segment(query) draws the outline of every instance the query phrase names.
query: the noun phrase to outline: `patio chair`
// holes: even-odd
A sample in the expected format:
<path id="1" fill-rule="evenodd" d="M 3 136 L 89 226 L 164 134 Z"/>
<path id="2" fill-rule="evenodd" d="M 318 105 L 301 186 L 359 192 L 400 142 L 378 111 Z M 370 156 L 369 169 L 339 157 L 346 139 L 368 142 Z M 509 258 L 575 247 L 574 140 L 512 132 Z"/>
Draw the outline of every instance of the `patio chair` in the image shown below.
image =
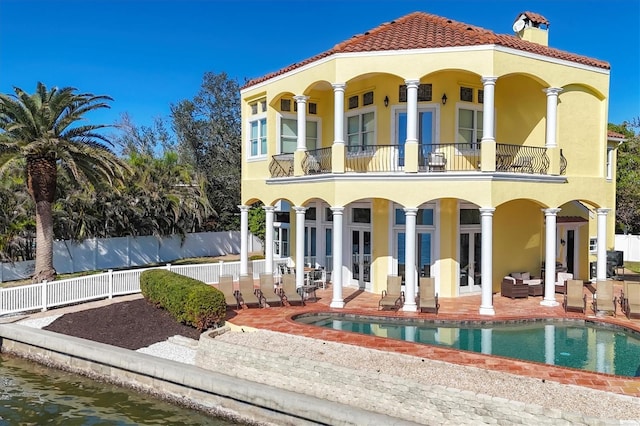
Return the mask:
<path id="1" fill-rule="evenodd" d="M 572 280 L 566 280 L 566 292 L 564 296 L 564 306 L 565 312 L 571 311 L 579 311 L 586 314 L 586 296 L 583 289 L 584 284 L 582 280 Z"/>
<path id="2" fill-rule="evenodd" d="M 612 312 L 614 317 L 616 316 L 616 301 L 617 299 L 614 295 L 614 290 L 613 281 L 609 280 L 601 280 L 596 282 L 596 292 L 593 299 L 593 310 L 595 314 L 599 311 Z"/>
<path id="3" fill-rule="evenodd" d="M 429 312 L 437 314 L 440 306 L 438 299 L 438 294 L 435 290 L 435 281 L 433 277 L 420 277 L 419 282 L 419 307 L 421 312 Z"/>
<path id="4" fill-rule="evenodd" d="M 427 158 L 427 165 L 428 171 L 441 171 L 439 172 L 445 171 L 446 163 L 447 161 L 444 153 L 438 152 L 430 152 Z"/>
<path id="5" fill-rule="evenodd" d="M 404 293 L 401 289 L 402 277 L 397 275 L 387 275 L 387 289 L 382 291 L 381 298 L 379 302 L 379 309 L 386 309 L 388 308 L 396 310 L 403 306 L 404 300 Z"/>
<path id="6" fill-rule="evenodd" d="M 218 289 L 222 291 L 224 295 L 227 307 L 231 307 L 235 306 L 236 310 L 241 307 L 237 298 L 237 293 L 233 287 L 233 275 L 221 275 L 219 279 Z"/>
<path id="7" fill-rule="evenodd" d="M 313 271 L 312 276 L 311 283 L 317 286 L 317 288 L 321 288 L 326 289 L 327 283 L 327 277 L 325 269 L 322 266 L 321 268 L 317 268 Z"/>
<path id="8" fill-rule="evenodd" d="M 239 280 L 238 302 L 247 306 L 262 306 L 261 299 L 257 296 L 252 276 L 248 275 L 246 276 L 241 276 Z"/>
<path id="9" fill-rule="evenodd" d="M 262 301 L 263 308 L 269 305 L 273 305 L 278 304 L 282 307 L 282 300 L 278 292 L 276 292 L 274 275 L 266 273 L 260 273 L 260 283 L 259 296 Z"/>
<path id="10" fill-rule="evenodd" d="M 624 302 L 620 302 L 623 306 L 623 310 L 627 318 L 627 319 L 636 318 L 640 318 L 640 282 L 636 282 L 624 281 L 624 292 L 622 297 L 621 295 L 621 299 L 624 298 Z"/>
<path id="11" fill-rule="evenodd" d="M 286 299 L 286 300 L 290 305 L 293 301 L 294 303 L 300 302 L 300 305 L 305 305 L 304 301 L 303 296 L 300 291 L 296 287 L 296 278 L 294 274 L 286 274 L 282 276 L 282 287 L 280 290 L 280 295 L 282 299 Z"/>

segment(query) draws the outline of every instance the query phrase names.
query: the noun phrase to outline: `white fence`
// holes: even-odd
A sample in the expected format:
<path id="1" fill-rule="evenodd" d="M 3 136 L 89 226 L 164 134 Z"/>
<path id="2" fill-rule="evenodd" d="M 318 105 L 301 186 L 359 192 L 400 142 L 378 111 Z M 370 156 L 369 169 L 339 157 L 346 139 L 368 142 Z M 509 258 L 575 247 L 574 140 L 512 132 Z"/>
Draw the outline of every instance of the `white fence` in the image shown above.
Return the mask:
<path id="1" fill-rule="evenodd" d="M 623 256 L 624 261 L 632 261 L 636 262 L 640 261 L 640 235 L 631 235 L 628 234 L 624 235 L 615 235 L 615 251 L 623 251 L 624 255 Z"/>
<path id="2" fill-rule="evenodd" d="M 220 262 L 208 264 L 180 265 L 171 265 L 155 268 L 142 268 L 130 270 L 112 271 L 68 279 L 0 289 L 0 316 L 4 315 L 29 312 L 39 310 L 44 311 L 50 308 L 112 297 L 140 292 L 140 276 L 143 271 L 151 269 L 168 269 L 176 273 L 202 281 L 208 284 L 218 284 L 220 275 L 233 275 L 237 281 L 240 274 L 240 262 Z M 255 260 L 249 262 L 249 268 L 255 280 L 259 278 L 259 274 L 265 271 L 265 260 Z M 280 269 L 279 264 L 286 264 L 287 259 L 276 259 L 273 265 L 273 272 L 278 278 Z"/>
<path id="3" fill-rule="evenodd" d="M 89 271 L 138 267 L 156 263 L 165 263 L 180 259 L 198 257 L 218 256 L 240 252 L 240 232 L 234 231 L 227 232 L 211 232 L 186 234 L 184 241 L 178 236 L 160 238 L 151 236 L 96 239 L 88 239 L 81 242 L 65 241 L 54 241 L 53 258 L 54 267 L 59 274 Z M 29 278 L 34 272 L 34 260 L 26 262 L 4 263 L 0 264 L 0 282 L 11 281 Z M 250 235 L 249 246 L 249 251 L 255 251 L 262 250 L 261 242 L 257 238 Z"/>

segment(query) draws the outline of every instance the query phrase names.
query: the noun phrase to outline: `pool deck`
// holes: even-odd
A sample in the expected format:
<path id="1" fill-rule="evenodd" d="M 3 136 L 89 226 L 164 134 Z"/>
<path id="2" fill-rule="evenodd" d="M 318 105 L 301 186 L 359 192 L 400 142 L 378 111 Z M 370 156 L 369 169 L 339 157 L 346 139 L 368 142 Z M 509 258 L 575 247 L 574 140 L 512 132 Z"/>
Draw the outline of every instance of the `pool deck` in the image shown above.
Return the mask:
<path id="1" fill-rule="evenodd" d="M 592 292 L 593 288 L 587 285 L 584 290 L 587 295 L 587 315 L 576 312 L 565 313 L 562 305 L 563 294 L 555 294 L 558 306 L 553 307 L 541 306 L 542 296 L 523 299 L 511 299 L 496 293 L 493 297 L 495 316 L 479 315 L 480 295 L 471 295 L 454 298 L 440 298 L 440 309 L 438 315 L 427 313 L 378 310 L 379 294 L 368 293 L 351 288 L 343 288 L 344 309 L 333 309 L 329 307 L 332 297 L 332 287 L 317 290 L 317 301 L 308 301 L 305 306 L 293 306 L 239 309 L 228 312 L 227 320 L 235 325 L 269 330 L 376 349 L 396 352 L 414 356 L 509 373 L 567 384 L 571 384 L 640 398 L 640 378 L 629 378 L 599 373 L 594 373 L 539 363 L 521 361 L 508 358 L 452 349 L 329 329 L 294 322 L 291 317 L 306 312 L 330 312 L 426 319 L 479 321 L 554 318 L 586 319 L 619 325 L 640 332 L 640 319 L 628 320 L 617 305 L 617 315 L 595 315 L 591 308 Z M 622 288 L 622 281 L 615 281 L 615 293 L 618 297 Z"/>

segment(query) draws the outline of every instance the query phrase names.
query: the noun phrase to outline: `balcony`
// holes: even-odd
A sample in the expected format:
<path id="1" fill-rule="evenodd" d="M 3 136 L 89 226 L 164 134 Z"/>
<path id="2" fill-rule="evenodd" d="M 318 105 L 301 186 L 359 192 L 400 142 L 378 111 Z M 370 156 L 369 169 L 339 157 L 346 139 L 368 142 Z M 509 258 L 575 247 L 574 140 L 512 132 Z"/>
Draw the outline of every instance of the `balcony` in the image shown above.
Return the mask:
<path id="1" fill-rule="evenodd" d="M 439 144 L 422 144 L 417 147 L 417 170 L 415 163 L 415 153 L 413 157 L 413 170 L 422 175 L 449 173 L 477 173 L 486 172 L 540 175 L 548 175 L 550 163 L 547 148 L 499 143 L 495 143 L 495 167 L 481 168 L 481 143 L 441 143 Z M 344 173 L 394 173 L 403 174 L 411 170 L 406 145 L 386 145 L 340 146 L 344 153 L 338 151 L 338 159 L 343 158 Z M 332 147 L 306 151 L 301 156 L 300 172 L 295 173 L 295 154 L 281 154 L 273 156 L 269 168 L 272 178 L 319 175 L 337 173 L 343 173 L 331 163 L 334 153 Z M 567 160 L 559 150 L 559 175 L 565 175 Z"/>

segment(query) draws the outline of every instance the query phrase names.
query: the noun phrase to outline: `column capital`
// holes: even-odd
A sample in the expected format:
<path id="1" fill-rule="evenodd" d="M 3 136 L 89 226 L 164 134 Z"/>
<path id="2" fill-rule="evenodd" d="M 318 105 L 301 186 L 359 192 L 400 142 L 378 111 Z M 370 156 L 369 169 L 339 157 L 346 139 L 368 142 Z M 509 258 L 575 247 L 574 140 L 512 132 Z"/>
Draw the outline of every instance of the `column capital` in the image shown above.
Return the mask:
<path id="1" fill-rule="evenodd" d="M 309 96 L 303 95 L 296 95 L 292 98 L 298 103 L 306 103 L 306 102 L 309 98 Z"/>
<path id="2" fill-rule="evenodd" d="M 479 211 L 481 216 L 492 216 L 496 209 L 494 208 L 480 208 Z"/>
<path id="3" fill-rule="evenodd" d="M 339 206 L 335 206 L 337 207 L 330 207 L 330 209 L 334 215 L 342 215 L 345 209 L 346 208 Z"/>
<path id="4" fill-rule="evenodd" d="M 483 76 L 481 79 L 482 83 L 485 85 L 495 85 L 496 80 L 497 82 L 498 77 L 492 76 Z"/>
<path id="5" fill-rule="evenodd" d="M 418 79 L 406 79 L 405 82 L 407 88 L 413 87 L 415 88 L 419 87 L 420 80 Z"/>
<path id="6" fill-rule="evenodd" d="M 598 215 L 606 215 L 612 210 L 609 208 L 597 208 L 596 211 Z"/>
<path id="7" fill-rule="evenodd" d="M 275 206 L 270 206 L 264 205 L 266 206 L 262 206 L 263 209 L 268 212 L 270 211 L 274 211 L 275 210 Z"/>
<path id="8" fill-rule="evenodd" d="M 241 212 L 248 212 L 250 210 L 250 206 L 246 205 L 238 205 L 237 207 L 239 208 Z"/>
<path id="9" fill-rule="evenodd" d="M 307 209 L 307 207 L 301 206 L 295 206 L 291 207 L 293 208 L 296 213 L 296 214 L 305 213 Z"/>
<path id="10" fill-rule="evenodd" d="M 542 89 L 543 92 L 547 94 L 547 96 L 556 96 L 564 90 L 561 88 L 555 88 L 551 87 L 549 88 Z"/>
<path id="11" fill-rule="evenodd" d="M 545 216 L 555 216 L 562 210 L 559 208 L 549 208 L 545 209 L 541 209 L 542 212 L 544 212 Z"/>
<path id="12" fill-rule="evenodd" d="M 417 208 L 403 208 L 403 210 L 407 216 L 416 216 L 419 209 Z"/>
<path id="13" fill-rule="evenodd" d="M 332 88 L 333 86 L 334 91 L 344 91 L 346 87 L 346 83 L 332 83 Z"/>

